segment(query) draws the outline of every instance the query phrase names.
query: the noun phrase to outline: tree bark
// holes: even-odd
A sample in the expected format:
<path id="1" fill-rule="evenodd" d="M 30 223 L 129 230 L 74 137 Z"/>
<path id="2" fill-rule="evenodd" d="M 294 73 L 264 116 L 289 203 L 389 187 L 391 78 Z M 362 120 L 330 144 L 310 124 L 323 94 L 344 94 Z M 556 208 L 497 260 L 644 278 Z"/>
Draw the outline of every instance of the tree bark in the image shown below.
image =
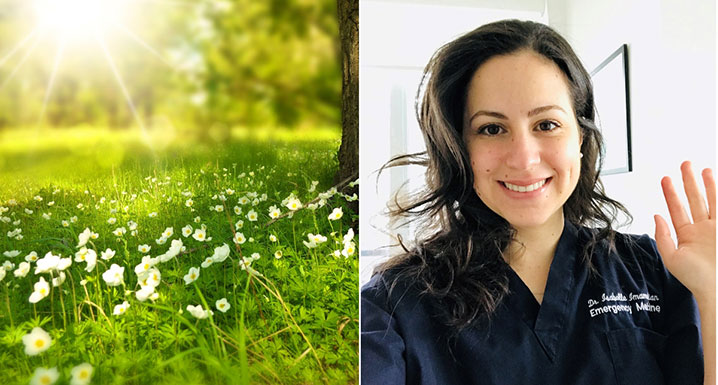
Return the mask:
<path id="1" fill-rule="evenodd" d="M 337 0 L 337 6 L 339 22 L 342 68 L 342 141 L 338 152 L 339 170 L 335 180 L 339 182 L 349 179 L 354 180 L 358 178 L 359 168 L 359 103 L 358 99 L 359 93 L 359 32 L 358 28 L 359 19 L 358 0 Z M 354 212 L 358 214 L 358 200 L 349 203 Z M 349 194 L 358 193 L 358 188 L 354 187 L 344 191 Z"/>
<path id="2" fill-rule="evenodd" d="M 338 153 L 339 167 L 338 181 L 358 175 L 358 147 L 359 137 L 358 133 L 359 113 L 358 92 L 359 52 L 358 9 L 358 0 L 337 0 L 339 21 L 343 81 L 342 86 L 342 139 L 340 148 Z"/>

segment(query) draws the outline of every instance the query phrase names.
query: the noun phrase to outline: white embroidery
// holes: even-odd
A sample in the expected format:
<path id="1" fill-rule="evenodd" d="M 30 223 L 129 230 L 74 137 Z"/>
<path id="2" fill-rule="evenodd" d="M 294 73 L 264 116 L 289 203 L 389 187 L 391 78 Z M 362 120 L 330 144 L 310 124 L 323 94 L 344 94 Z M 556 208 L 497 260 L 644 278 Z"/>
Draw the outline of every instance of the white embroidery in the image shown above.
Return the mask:
<path id="1" fill-rule="evenodd" d="M 588 299 L 588 307 L 589 313 L 592 318 L 599 315 L 610 313 L 617 314 L 621 312 L 632 314 L 634 309 L 640 311 L 660 313 L 661 310 L 660 305 L 650 303 L 659 301 L 658 295 L 647 293 L 631 293 L 627 296 L 620 292 L 612 292 L 610 293 L 603 293 L 600 300 L 592 299 Z"/>

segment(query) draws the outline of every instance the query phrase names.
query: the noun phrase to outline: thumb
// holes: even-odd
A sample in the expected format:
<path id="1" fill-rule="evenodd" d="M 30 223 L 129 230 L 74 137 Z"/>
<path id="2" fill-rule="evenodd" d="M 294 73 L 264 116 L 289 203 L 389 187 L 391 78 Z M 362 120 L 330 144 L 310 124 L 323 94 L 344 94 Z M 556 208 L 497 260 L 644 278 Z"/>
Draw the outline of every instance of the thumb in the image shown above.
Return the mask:
<path id="1" fill-rule="evenodd" d="M 659 215 L 654 215 L 655 225 L 656 225 L 655 234 L 655 238 L 658 250 L 664 260 L 664 264 L 666 259 L 671 259 L 676 248 L 675 244 L 671 236 L 669 228 L 667 223 L 663 217 Z"/>

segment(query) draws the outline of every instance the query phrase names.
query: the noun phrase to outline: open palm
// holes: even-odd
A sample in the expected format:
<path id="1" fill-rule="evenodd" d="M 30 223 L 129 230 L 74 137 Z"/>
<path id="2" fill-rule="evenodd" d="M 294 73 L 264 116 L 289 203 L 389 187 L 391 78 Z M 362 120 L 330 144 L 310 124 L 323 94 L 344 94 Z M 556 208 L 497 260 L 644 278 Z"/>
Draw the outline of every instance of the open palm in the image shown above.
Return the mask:
<path id="1" fill-rule="evenodd" d="M 716 244 L 716 184 L 710 169 L 703 170 L 702 174 L 708 206 L 692 172 L 690 162 L 686 161 L 681 166 L 682 177 L 685 191 L 690 208 L 690 217 L 684 208 L 669 177 L 664 177 L 661 182 L 665 198 L 677 238 L 677 247 L 671 236 L 668 225 L 660 215 L 655 215 L 656 227 L 655 237 L 658 249 L 668 270 L 697 297 L 715 294 Z"/>

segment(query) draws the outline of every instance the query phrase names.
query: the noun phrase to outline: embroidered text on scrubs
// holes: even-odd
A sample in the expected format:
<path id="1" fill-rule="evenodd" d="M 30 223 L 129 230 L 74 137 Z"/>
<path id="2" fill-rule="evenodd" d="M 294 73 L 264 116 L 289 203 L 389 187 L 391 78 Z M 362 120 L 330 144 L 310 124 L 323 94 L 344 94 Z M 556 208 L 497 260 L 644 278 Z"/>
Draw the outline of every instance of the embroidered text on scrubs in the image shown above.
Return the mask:
<path id="1" fill-rule="evenodd" d="M 640 302 L 635 304 L 637 311 L 641 311 L 656 312 L 660 313 L 660 306 L 658 305 L 652 305 L 646 302 Z"/>
<path id="2" fill-rule="evenodd" d="M 590 309 L 590 317 L 594 317 L 598 315 L 609 313 L 617 314 L 620 312 L 627 312 L 632 315 L 632 308 L 628 305 L 609 305 Z"/>
<path id="3" fill-rule="evenodd" d="M 611 301 L 627 301 L 627 300 L 626 296 L 622 293 L 611 293 L 610 295 L 606 295 L 606 293 L 602 294 L 602 302 Z"/>
<path id="4" fill-rule="evenodd" d="M 610 294 L 602 293 L 600 302 L 595 299 L 588 299 L 589 314 L 592 318 L 598 315 L 611 313 L 616 314 L 620 312 L 626 312 L 632 315 L 633 303 L 635 306 L 636 311 L 640 311 L 660 313 L 661 310 L 660 305 L 650 303 L 659 301 L 658 295 L 647 293 L 631 293 L 627 296 L 620 292 L 611 292 Z M 608 305 L 595 307 L 601 303 L 610 303 L 612 302 L 616 303 Z"/>
<path id="5" fill-rule="evenodd" d="M 643 300 L 654 301 L 658 301 L 658 298 L 659 299 L 657 295 L 651 295 L 648 293 L 642 293 L 636 294 L 630 293 L 629 295 L 630 301 Z"/>

